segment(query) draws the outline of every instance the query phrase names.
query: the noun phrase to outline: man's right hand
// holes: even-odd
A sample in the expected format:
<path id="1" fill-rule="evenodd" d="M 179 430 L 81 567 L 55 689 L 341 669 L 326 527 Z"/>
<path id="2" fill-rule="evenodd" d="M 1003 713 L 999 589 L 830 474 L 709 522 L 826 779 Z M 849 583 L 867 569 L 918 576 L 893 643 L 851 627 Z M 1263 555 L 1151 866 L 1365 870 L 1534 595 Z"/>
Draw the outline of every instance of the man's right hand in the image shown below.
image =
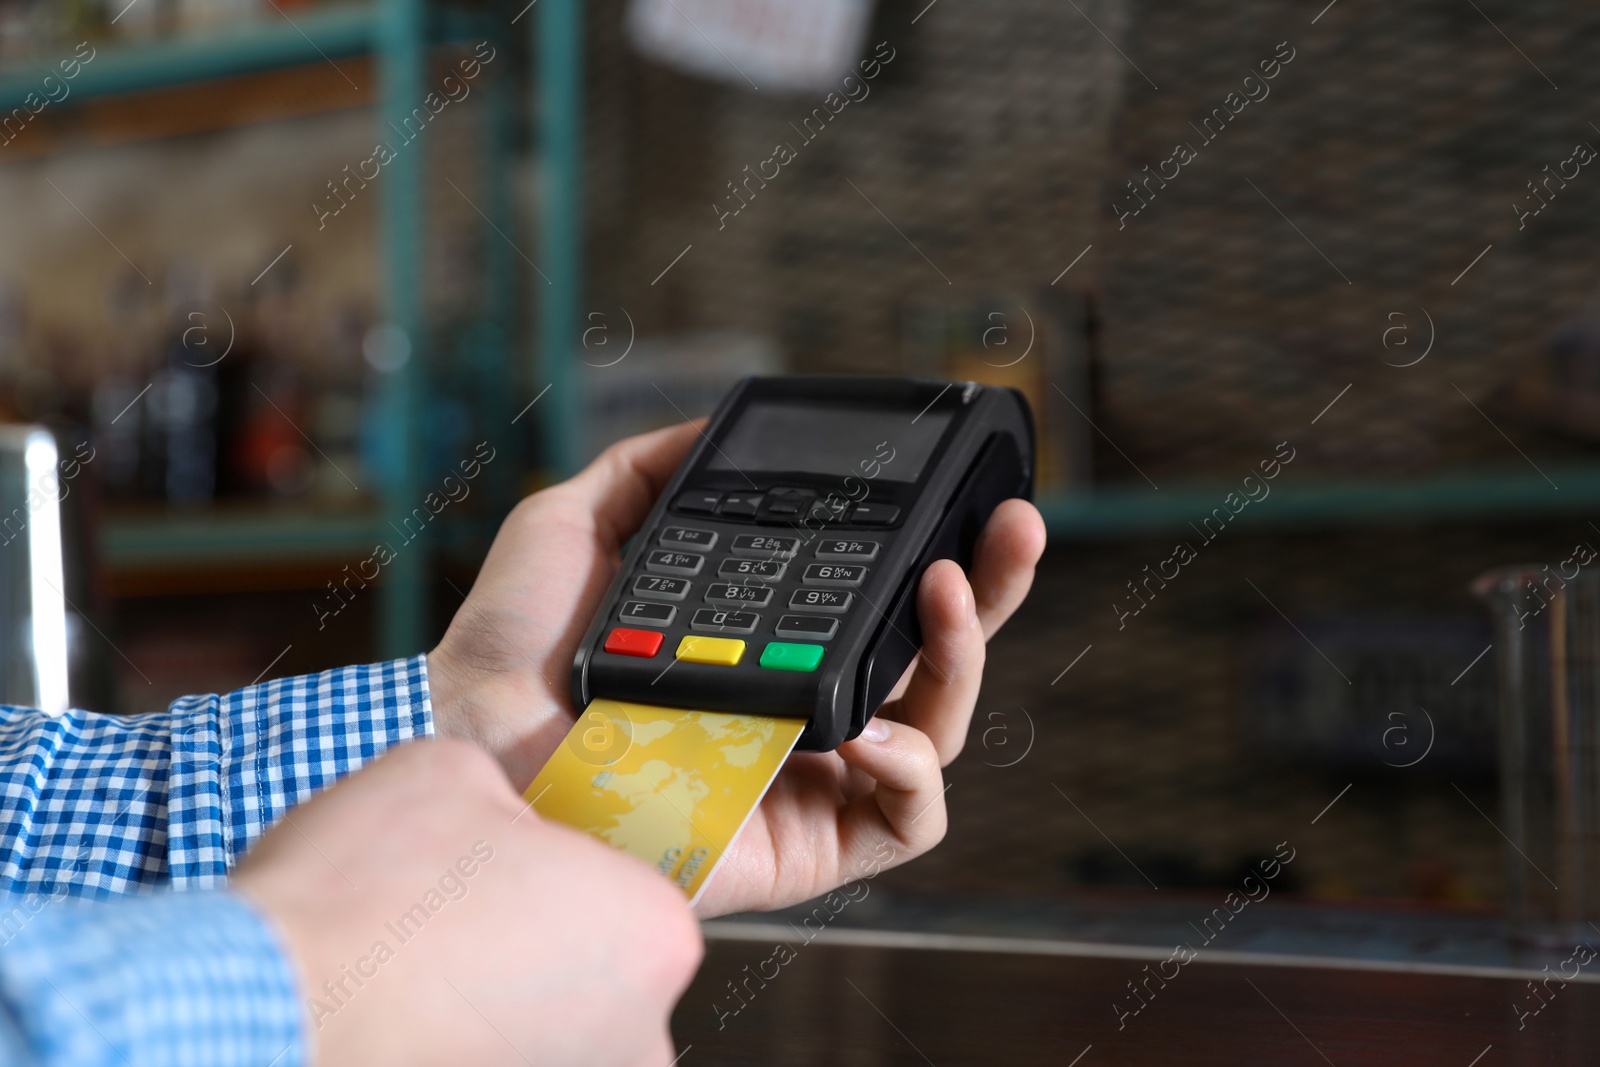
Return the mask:
<path id="1" fill-rule="evenodd" d="M 404 745 L 296 809 L 259 841 L 234 872 L 233 886 L 274 922 L 294 957 L 307 998 L 310 1056 L 318 1067 L 353 1064 L 606 1064 L 663 1067 L 674 1059 L 667 1023 L 672 1007 L 697 968 L 703 950 L 698 928 L 680 892 L 647 865 L 567 828 L 544 822 L 517 796 L 494 759 L 466 742 L 435 740 Z"/>

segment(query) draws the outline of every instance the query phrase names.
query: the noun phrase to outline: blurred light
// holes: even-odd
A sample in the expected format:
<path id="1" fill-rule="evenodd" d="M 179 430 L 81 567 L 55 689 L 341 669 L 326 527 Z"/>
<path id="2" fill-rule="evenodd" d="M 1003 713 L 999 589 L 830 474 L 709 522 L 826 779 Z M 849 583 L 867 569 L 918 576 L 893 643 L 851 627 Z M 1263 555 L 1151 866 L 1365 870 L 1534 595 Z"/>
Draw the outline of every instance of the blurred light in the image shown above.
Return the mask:
<path id="1" fill-rule="evenodd" d="M 364 356 L 369 365 L 381 373 L 389 373 L 399 369 L 410 359 L 411 347 L 409 338 L 403 329 L 392 325 L 378 325 L 369 330 L 363 340 L 362 347 Z"/>
<path id="2" fill-rule="evenodd" d="M 47 430 L 30 430 L 24 454 L 29 486 L 29 509 L 34 491 L 39 491 L 41 502 L 29 521 L 28 532 L 32 641 L 35 678 L 35 699 L 38 707 L 49 715 L 58 715 L 68 710 L 68 651 L 59 496 L 58 454 L 54 438 Z M 43 483 L 53 486 L 49 493 L 40 489 Z"/>

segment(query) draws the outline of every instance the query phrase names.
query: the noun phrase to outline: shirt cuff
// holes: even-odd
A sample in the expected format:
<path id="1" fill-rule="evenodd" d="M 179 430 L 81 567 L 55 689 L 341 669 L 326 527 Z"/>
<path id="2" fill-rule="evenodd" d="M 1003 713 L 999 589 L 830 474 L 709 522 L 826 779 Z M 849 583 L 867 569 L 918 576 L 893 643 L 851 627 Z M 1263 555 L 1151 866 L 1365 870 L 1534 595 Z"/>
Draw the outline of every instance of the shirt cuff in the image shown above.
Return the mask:
<path id="1" fill-rule="evenodd" d="M 306 1034 L 292 962 L 265 920 L 231 892 L 219 891 L 176 895 L 167 892 L 92 902 L 46 902 L 0 953 L 0 1000 L 9 1010 L 35 1063 L 52 1065 L 124 1067 L 128 1064 L 215 1065 L 219 1067 L 292 1067 L 307 1061 Z M 11 897 L 3 903 L 27 913 L 29 905 Z"/>
<path id="2" fill-rule="evenodd" d="M 173 887 L 180 889 L 221 887 L 234 862 L 288 810 L 402 742 L 434 734 L 425 655 L 409 658 L 272 681 L 213 698 L 186 698 L 174 704 L 168 857 Z"/>

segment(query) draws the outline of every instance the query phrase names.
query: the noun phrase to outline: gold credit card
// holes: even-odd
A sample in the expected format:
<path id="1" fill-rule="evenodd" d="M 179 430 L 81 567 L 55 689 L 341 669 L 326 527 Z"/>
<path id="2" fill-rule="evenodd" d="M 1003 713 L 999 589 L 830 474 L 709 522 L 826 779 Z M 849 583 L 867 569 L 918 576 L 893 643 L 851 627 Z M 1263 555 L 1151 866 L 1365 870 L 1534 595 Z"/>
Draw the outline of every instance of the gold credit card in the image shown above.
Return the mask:
<path id="1" fill-rule="evenodd" d="M 597 699 L 585 709 L 562 743 L 524 794 L 541 816 L 582 830 L 655 866 L 695 902 L 726 851 L 767 791 L 805 726 L 805 720 L 669 708 Z"/>

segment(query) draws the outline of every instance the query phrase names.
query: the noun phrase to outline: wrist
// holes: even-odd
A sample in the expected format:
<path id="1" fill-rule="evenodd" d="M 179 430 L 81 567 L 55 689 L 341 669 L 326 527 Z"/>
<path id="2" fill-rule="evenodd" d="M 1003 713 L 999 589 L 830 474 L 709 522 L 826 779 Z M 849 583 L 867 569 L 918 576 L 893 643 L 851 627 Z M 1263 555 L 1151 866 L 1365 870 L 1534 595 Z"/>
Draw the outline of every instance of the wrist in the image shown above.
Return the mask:
<path id="1" fill-rule="evenodd" d="M 467 710 L 463 706 L 462 687 L 457 666 L 442 644 L 425 655 L 426 685 L 434 726 L 435 736 L 471 739 L 472 727 Z"/>
<path id="2" fill-rule="evenodd" d="M 518 792 L 525 789 L 571 724 L 561 707 L 537 680 L 530 684 L 520 673 L 486 669 L 464 660 L 449 647 L 449 637 L 425 657 L 436 736 L 468 741 L 495 757 Z"/>

